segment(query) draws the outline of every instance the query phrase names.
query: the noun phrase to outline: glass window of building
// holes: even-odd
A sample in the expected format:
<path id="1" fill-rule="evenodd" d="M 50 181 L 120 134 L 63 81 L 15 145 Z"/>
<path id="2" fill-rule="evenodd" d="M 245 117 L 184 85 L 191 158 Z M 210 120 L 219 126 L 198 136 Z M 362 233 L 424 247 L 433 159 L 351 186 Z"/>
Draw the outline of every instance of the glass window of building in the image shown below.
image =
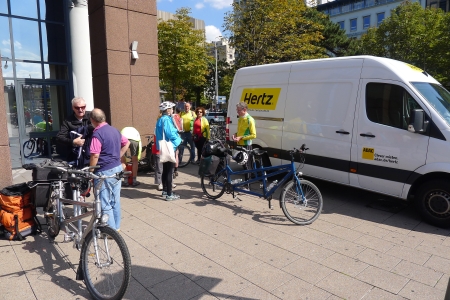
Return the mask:
<path id="1" fill-rule="evenodd" d="M 447 11 L 447 1 L 445 0 L 444 1 L 440 1 L 439 4 L 439 8 L 443 10 L 444 12 Z"/>
<path id="2" fill-rule="evenodd" d="M 346 4 L 348 5 L 343 5 L 341 9 L 342 14 L 343 13 L 350 12 L 351 10 L 351 4 Z"/>
<path id="3" fill-rule="evenodd" d="M 33 21 L 15 18 L 12 18 L 12 24 L 14 44 L 14 58 L 17 59 L 26 60 L 41 61 L 40 43 L 39 36 L 39 29 L 37 21 Z"/>
<path id="4" fill-rule="evenodd" d="M 370 7 L 375 5 L 375 0 L 366 0 L 366 7 Z"/>
<path id="5" fill-rule="evenodd" d="M 382 13 L 378 13 L 377 16 L 377 27 L 379 27 L 382 22 L 383 21 L 385 17 L 385 13 L 383 11 Z"/>
<path id="6" fill-rule="evenodd" d="M 12 0 L 14 1 L 10 1 L 11 9 L 11 14 L 17 16 L 27 17 L 36 19 L 38 18 L 37 11 L 37 1 L 35 0 L 22 0 L 18 1 L 16 0 Z"/>
<path id="7" fill-rule="evenodd" d="M 350 31 L 356 31 L 357 29 L 357 19 L 351 19 L 350 22 Z"/>
<path id="8" fill-rule="evenodd" d="M 332 15 L 336 15 L 340 13 L 340 8 L 339 6 L 337 7 L 332 8 L 331 7 L 330 12 L 331 17 Z"/>
<path id="9" fill-rule="evenodd" d="M 9 32 L 9 21 L 7 17 L 1 16 L 0 17 L 0 25 L 1 31 L 0 29 L 1 55 L 2 59 L 7 58 L 11 59 L 12 58 L 11 53 L 10 30 Z"/>
<path id="10" fill-rule="evenodd" d="M 364 16 L 363 19 L 363 29 L 368 29 L 370 26 L 370 16 Z"/>
<path id="11" fill-rule="evenodd" d="M 358 1 L 360 2 L 355 2 L 353 5 L 354 10 L 356 10 L 364 8 L 364 1 Z"/>
<path id="12" fill-rule="evenodd" d="M 345 22 L 344 21 L 340 21 L 339 23 L 338 21 L 338 25 L 340 26 L 340 29 L 345 30 Z"/>
<path id="13" fill-rule="evenodd" d="M 8 12 L 7 1 L 5 0 L 0 0 L 0 13 L 7 14 Z"/>

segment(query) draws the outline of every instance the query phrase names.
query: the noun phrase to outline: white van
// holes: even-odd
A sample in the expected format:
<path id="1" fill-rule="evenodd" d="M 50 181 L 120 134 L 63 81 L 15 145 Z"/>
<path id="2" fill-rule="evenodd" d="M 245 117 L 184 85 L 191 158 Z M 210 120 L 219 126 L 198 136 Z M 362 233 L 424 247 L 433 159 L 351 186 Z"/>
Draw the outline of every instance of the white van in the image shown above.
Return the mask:
<path id="1" fill-rule="evenodd" d="M 369 56 L 355 56 L 290 62 L 248 67 L 238 70 L 234 78 L 228 106 L 227 127 L 228 137 L 236 132 L 237 120 L 236 105 L 240 100 L 248 104 L 248 112 L 256 121 L 257 138 L 253 142 L 254 147 L 262 147 L 268 151 L 272 165 L 285 164 L 289 157 L 286 151 L 305 143 L 309 149 L 302 172 L 308 176 L 359 188 L 404 199 L 414 199 L 421 214 L 430 223 L 444 227 L 450 226 L 450 93 L 428 74 L 417 67 L 395 60 Z"/>

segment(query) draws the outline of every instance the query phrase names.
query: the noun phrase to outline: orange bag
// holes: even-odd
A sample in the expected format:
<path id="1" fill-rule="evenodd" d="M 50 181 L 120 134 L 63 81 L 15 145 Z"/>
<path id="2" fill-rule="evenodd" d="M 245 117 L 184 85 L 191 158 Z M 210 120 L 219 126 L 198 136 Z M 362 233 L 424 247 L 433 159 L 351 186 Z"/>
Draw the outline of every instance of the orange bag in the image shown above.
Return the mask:
<path id="1" fill-rule="evenodd" d="M 10 240 L 23 240 L 25 236 L 36 233 L 40 228 L 40 224 L 36 217 L 36 209 L 30 202 L 31 191 L 26 183 L 22 183 L 4 188 L 0 192 L 0 223 L 3 227 L 6 238 Z"/>
<path id="2" fill-rule="evenodd" d="M 25 236 L 36 233 L 38 230 L 38 226 L 35 221 L 36 212 L 33 207 L 29 206 L 24 208 L 13 213 L 3 210 L 0 211 L 0 221 L 3 226 L 5 231 L 5 237 L 10 240 L 23 240 Z"/>

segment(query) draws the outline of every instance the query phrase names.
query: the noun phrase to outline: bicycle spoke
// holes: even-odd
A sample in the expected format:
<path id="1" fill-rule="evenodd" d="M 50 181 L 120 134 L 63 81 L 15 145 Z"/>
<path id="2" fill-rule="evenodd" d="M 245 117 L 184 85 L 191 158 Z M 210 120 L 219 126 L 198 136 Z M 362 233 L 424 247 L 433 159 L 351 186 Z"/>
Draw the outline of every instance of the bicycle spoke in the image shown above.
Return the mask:
<path id="1" fill-rule="evenodd" d="M 288 219 L 297 224 L 304 225 L 312 223 L 316 219 L 317 219 L 321 212 L 323 203 L 321 194 L 315 185 L 310 182 L 305 180 L 301 180 L 301 189 L 303 192 L 303 197 L 300 190 L 300 189 L 295 181 L 290 182 L 286 187 L 282 194 L 281 199 L 282 208 L 284 213 Z"/>

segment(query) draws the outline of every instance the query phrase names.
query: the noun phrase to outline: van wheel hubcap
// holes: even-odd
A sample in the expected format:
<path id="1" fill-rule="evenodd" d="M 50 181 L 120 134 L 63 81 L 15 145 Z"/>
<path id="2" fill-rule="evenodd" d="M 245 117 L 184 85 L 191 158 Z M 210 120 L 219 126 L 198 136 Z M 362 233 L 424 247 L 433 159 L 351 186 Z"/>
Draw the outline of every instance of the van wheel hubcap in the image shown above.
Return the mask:
<path id="1" fill-rule="evenodd" d="M 426 200 L 427 200 L 427 204 L 428 208 L 433 214 L 438 216 L 441 217 L 448 217 L 450 214 L 450 194 L 447 193 L 443 191 L 434 191 L 430 193 L 429 193 Z"/>

